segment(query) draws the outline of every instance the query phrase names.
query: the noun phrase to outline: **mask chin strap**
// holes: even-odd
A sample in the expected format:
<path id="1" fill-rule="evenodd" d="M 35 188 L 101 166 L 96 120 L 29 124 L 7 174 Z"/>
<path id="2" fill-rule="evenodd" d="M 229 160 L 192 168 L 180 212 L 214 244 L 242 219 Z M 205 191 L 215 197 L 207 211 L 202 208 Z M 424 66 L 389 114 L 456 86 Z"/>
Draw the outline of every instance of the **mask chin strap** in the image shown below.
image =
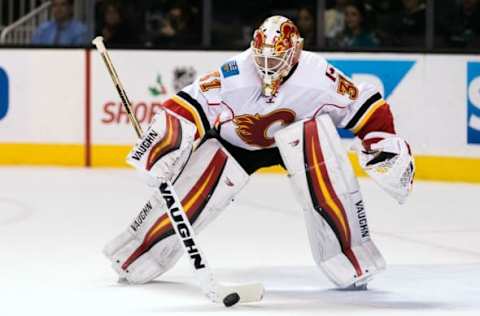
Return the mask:
<path id="1" fill-rule="evenodd" d="M 286 71 L 284 70 L 278 70 L 273 74 L 269 74 L 268 67 L 264 73 L 263 72 L 263 76 L 262 80 L 263 84 L 262 91 L 263 89 L 263 95 L 266 97 L 271 97 L 275 95 L 278 90 L 282 77 L 282 73 Z"/>
<path id="2" fill-rule="evenodd" d="M 263 79 L 263 86 L 262 88 L 264 96 L 269 97 L 271 97 L 273 93 L 273 88 L 272 79 L 270 75 L 265 75 Z"/>
<path id="3" fill-rule="evenodd" d="M 262 89 L 263 95 L 267 97 L 271 97 L 273 93 L 273 83 L 272 85 L 273 80 L 271 72 L 268 66 L 268 60 L 269 56 L 265 54 L 263 56 L 262 54 L 263 62 L 263 70 L 261 73 L 263 74 L 262 79 Z"/>

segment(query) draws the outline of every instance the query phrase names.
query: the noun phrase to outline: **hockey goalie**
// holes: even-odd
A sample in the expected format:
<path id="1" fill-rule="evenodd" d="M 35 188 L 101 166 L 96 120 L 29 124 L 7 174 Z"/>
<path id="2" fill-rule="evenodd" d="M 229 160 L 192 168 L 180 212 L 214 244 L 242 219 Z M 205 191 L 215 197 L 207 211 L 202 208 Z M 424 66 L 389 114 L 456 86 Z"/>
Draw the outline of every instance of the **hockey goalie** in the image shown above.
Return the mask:
<path id="1" fill-rule="evenodd" d="M 403 203 L 411 190 L 415 168 L 409 144 L 396 134 L 392 113 L 382 95 L 370 84 L 354 82 L 316 53 L 302 51 L 303 41 L 293 21 L 281 16 L 274 16 L 265 20 L 254 33 L 250 48 L 228 60 L 217 69 L 201 77 L 165 102 L 162 109 L 128 156 L 128 162 L 147 176 L 153 186 L 165 180 L 171 180 L 195 232 L 199 232 L 219 215 L 246 184 L 250 176 L 262 167 L 281 165 L 288 173 L 296 197 L 303 209 L 310 245 L 315 262 L 331 281 L 339 288 L 365 288 L 369 280 L 385 268 L 385 261 L 370 236 L 362 195 L 346 151 L 337 132 L 337 128 L 351 130 L 358 139 L 357 152 L 361 166 L 388 195 Z M 126 230 L 106 245 L 104 251 L 119 276 L 131 283 L 146 283 L 162 275 L 175 264 L 183 252 L 166 212 L 165 203 L 154 193 Z"/>

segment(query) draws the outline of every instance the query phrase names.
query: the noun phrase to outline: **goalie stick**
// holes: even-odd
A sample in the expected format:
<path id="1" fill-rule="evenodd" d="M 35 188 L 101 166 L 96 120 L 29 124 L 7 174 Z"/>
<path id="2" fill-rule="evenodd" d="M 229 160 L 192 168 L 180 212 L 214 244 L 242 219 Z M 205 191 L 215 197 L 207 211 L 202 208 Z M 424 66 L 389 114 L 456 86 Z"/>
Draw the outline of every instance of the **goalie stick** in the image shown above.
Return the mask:
<path id="1" fill-rule="evenodd" d="M 264 291 L 264 286 L 260 283 L 253 283 L 228 286 L 220 284 L 216 279 L 208 265 L 204 255 L 197 243 L 194 231 L 188 219 L 171 182 L 167 181 L 161 184 L 158 189 L 168 208 L 167 213 L 177 236 L 185 251 L 189 256 L 190 262 L 194 268 L 195 274 L 205 295 L 212 301 L 216 303 L 222 302 L 227 308 L 238 303 L 244 303 L 260 301 L 263 297 Z M 142 129 L 132 110 L 130 102 L 122 85 L 106 48 L 103 42 L 103 37 L 96 37 L 92 42 L 96 47 L 100 54 L 106 66 L 117 91 L 126 110 L 129 118 L 139 138 L 141 138 L 143 133 Z M 195 256 L 192 255 L 192 251 L 195 251 Z M 179 232 L 181 227 L 182 233 Z"/>

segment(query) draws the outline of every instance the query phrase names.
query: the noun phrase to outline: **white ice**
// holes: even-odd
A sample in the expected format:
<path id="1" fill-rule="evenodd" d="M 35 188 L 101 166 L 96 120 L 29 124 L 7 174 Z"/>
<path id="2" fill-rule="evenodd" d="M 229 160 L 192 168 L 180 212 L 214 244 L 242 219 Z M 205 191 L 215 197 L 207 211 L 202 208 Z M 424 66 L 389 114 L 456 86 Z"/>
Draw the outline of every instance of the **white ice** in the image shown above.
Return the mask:
<path id="1" fill-rule="evenodd" d="M 139 210 L 149 192 L 132 170 L 100 169 L 25 168 L 0 168 L 0 315 L 63 315 L 190 315 L 199 313 L 221 315 L 335 315 L 340 314 L 371 315 L 401 314 L 405 315 L 480 314 L 480 185 L 417 182 L 412 195 L 406 205 L 400 206 L 367 179 L 361 179 L 372 234 L 388 263 L 388 269 L 376 278 L 365 292 L 336 291 L 316 267 L 311 256 L 301 211 L 292 194 L 286 178 L 280 175 L 256 175 L 233 204 L 210 226 L 200 235 L 199 242 L 219 279 L 232 282 L 259 281 L 265 283 L 266 293 L 263 302 L 234 307 L 230 309 L 209 302 L 197 288 L 188 262 L 183 258 L 176 267 L 157 281 L 141 286 L 117 285 L 115 274 L 101 253 L 104 244 L 127 226 Z"/>

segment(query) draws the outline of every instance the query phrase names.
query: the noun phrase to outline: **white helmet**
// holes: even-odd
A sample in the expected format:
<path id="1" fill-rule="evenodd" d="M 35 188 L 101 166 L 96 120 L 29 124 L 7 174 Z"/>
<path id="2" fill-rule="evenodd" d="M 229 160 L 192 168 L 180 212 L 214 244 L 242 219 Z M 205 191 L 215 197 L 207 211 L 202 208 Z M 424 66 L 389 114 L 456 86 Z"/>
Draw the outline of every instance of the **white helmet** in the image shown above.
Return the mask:
<path id="1" fill-rule="evenodd" d="M 266 19 L 257 30 L 255 30 L 251 44 L 252 56 L 259 75 L 262 80 L 262 92 L 266 97 L 274 96 L 277 92 L 283 77 L 287 76 L 294 65 L 298 63 L 301 51 L 303 47 L 303 40 L 300 36 L 298 29 L 291 20 L 282 16 L 273 16 Z"/>

